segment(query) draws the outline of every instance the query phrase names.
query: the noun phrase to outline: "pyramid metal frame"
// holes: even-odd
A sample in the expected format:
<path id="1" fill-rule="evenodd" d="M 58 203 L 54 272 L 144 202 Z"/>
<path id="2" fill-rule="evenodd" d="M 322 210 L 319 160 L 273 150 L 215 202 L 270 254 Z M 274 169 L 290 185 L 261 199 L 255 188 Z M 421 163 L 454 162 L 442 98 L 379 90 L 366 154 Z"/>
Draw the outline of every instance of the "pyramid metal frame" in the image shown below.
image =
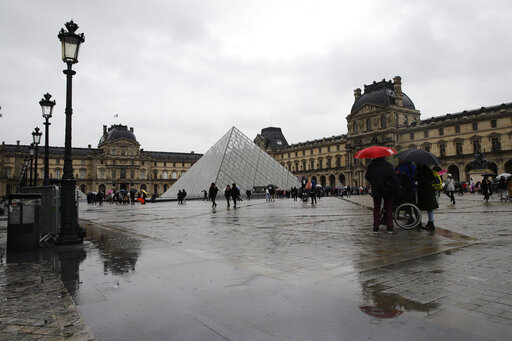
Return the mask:
<path id="1" fill-rule="evenodd" d="M 208 190 L 212 182 L 216 183 L 220 194 L 228 184 L 236 183 L 242 194 L 248 189 L 253 190 L 254 187 L 264 187 L 272 184 L 279 188 L 288 189 L 294 186 L 300 186 L 298 179 L 278 162 L 235 127 L 233 127 L 220 139 L 186 172 L 179 178 L 177 182 L 160 197 L 170 199 L 175 199 L 179 190 L 185 189 L 187 193 L 187 198 L 200 198 L 204 196 L 203 190 Z"/>

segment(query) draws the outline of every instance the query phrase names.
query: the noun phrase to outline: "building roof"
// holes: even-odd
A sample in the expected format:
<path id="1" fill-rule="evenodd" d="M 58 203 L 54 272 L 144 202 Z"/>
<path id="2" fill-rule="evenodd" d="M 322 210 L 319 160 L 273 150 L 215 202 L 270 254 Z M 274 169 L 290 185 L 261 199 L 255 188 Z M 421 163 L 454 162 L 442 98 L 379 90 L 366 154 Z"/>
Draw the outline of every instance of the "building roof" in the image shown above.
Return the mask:
<path id="1" fill-rule="evenodd" d="M 268 127 L 261 130 L 261 135 L 265 140 L 266 147 L 270 147 L 272 151 L 273 150 L 277 150 L 289 147 L 288 146 L 288 143 L 285 138 L 282 132 L 281 128 L 275 127 Z"/>
<path id="2" fill-rule="evenodd" d="M 108 130 L 105 136 L 105 131 L 102 137 L 100 139 L 99 144 L 100 144 L 107 141 L 114 141 L 123 138 L 127 139 L 134 142 L 138 142 L 131 128 L 130 127 L 130 131 L 126 125 L 116 124 L 118 125 L 112 125 Z"/>
<path id="3" fill-rule="evenodd" d="M 372 104 L 387 107 L 391 105 L 396 105 L 396 95 L 394 89 L 393 82 L 383 80 L 379 82 L 374 82 L 370 85 L 364 85 L 364 92 L 354 103 L 351 109 L 351 115 L 355 112 L 360 108 L 366 104 Z M 403 97 L 403 107 L 415 110 L 415 106 L 411 99 L 404 93 L 402 93 Z"/>

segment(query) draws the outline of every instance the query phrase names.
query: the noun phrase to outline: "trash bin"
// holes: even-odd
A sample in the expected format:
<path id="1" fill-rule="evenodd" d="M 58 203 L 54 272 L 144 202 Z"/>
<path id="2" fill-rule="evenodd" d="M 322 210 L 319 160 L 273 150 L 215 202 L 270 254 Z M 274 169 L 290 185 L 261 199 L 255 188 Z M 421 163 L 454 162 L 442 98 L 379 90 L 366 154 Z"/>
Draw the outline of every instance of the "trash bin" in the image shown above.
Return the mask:
<path id="1" fill-rule="evenodd" d="M 39 218 L 39 208 L 41 204 L 41 194 L 35 193 L 25 193 L 23 194 L 12 194 L 7 196 L 8 212 L 7 241 L 7 251 L 18 251 L 34 249 L 38 247 L 39 243 L 39 228 L 38 224 Z"/>

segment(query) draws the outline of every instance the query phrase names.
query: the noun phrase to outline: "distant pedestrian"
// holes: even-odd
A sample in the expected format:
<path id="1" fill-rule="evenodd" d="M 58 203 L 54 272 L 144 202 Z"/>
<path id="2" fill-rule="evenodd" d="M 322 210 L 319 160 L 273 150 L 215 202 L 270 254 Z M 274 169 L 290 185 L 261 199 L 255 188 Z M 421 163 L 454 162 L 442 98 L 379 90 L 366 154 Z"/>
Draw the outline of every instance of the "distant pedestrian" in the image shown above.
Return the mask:
<path id="1" fill-rule="evenodd" d="M 445 186 L 446 194 L 450 199 L 452 204 L 455 204 L 455 199 L 454 195 L 455 189 L 455 182 L 450 173 L 447 174 L 447 178 L 445 181 Z"/>
<path id="2" fill-rule="evenodd" d="M 387 233 L 393 233 L 394 229 L 392 211 L 392 203 L 393 197 L 396 192 L 398 187 L 394 169 L 392 165 L 383 158 L 377 158 L 372 160 L 371 164 L 368 167 L 365 177 L 370 183 L 371 187 L 371 194 L 373 198 L 373 232 L 378 233 L 380 225 L 381 207 L 382 201 L 384 201 L 384 205 Z"/>
<path id="3" fill-rule="evenodd" d="M 432 171 L 427 165 L 418 165 L 418 173 L 415 178 L 418 183 L 418 207 L 422 210 L 426 210 L 428 215 L 428 220 L 427 225 L 421 228 L 428 229 L 434 229 L 434 209 L 438 209 L 438 205 L 436 195 L 436 191 L 433 186 L 433 182 L 435 179 L 434 173 Z"/>
<path id="4" fill-rule="evenodd" d="M 218 190 L 218 189 L 215 184 L 215 183 L 212 182 L 208 192 L 208 197 L 210 201 L 211 199 L 212 204 L 212 208 L 216 207 L 217 206 L 216 202 L 216 198 Z"/>
<path id="5" fill-rule="evenodd" d="M 230 207 L 231 190 L 231 189 L 230 185 L 227 185 L 225 191 L 224 190 L 224 195 L 226 199 L 227 203 L 227 207 Z"/>
<path id="6" fill-rule="evenodd" d="M 247 200 L 251 200 L 252 193 L 251 190 L 247 189 L 246 192 L 246 194 Z"/>
<path id="7" fill-rule="evenodd" d="M 233 202 L 233 207 L 236 208 L 237 201 L 240 200 L 240 192 L 235 183 L 233 183 L 231 189 L 231 195 Z"/>
<path id="8" fill-rule="evenodd" d="M 481 184 L 482 192 L 483 196 L 484 194 L 484 199 L 486 202 L 487 203 L 489 199 L 490 193 L 490 183 L 488 177 L 489 176 L 484 176 L 484 177 Z"/>
<path id="9" fill-rule="evenodd" d="M 317 192 L 316 180 L 312 179 L 311 182 L 311 187 L 310 191 L 311 203 L 312 205 L 317 204 L 317 195 L 316 190 Z"/>

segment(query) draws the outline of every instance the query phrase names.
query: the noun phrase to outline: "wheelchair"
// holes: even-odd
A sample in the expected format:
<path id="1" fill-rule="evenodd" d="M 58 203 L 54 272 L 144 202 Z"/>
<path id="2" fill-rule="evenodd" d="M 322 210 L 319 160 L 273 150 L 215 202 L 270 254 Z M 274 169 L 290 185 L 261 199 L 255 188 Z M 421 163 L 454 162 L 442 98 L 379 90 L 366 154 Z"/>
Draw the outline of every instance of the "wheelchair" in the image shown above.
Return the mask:
<path id="1" fill-rule="evenodd" d="M 421 224 L 421 211 L 414 203 L 398 198 L 393 200 L 392 214 L 394 223 L 403 229 L 408 230 L 415 228 Z M 386 216 L 385 209 L 381 208 L 380 222 L 385 225 L 386 220 Z"/>

